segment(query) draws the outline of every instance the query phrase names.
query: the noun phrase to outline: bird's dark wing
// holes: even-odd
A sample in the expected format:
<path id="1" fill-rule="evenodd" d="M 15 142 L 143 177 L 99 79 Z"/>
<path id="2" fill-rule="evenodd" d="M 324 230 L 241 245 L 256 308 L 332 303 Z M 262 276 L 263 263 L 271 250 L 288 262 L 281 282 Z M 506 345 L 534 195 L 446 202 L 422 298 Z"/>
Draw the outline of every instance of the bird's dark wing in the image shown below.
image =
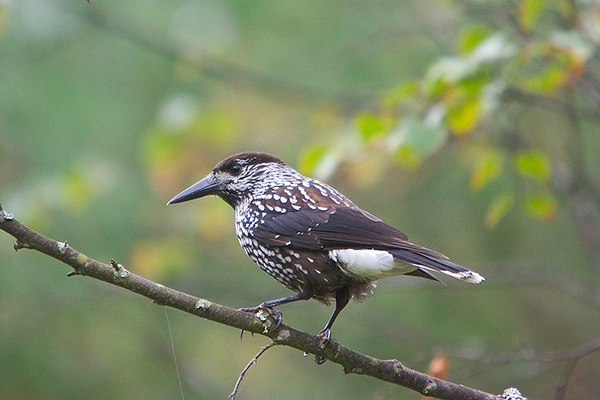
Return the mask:
<path id="1" fill-rule="evenodd" d="M 385 250 L 398 254 L 401 260 L 404 252 L 413 253 L 417 255 L 446 259 L 443 254 L 411 243 L 403 233 L 372 215 L 356 207 L 343 207 L 330 207 L 324 211 L 305 208 L 276 215 L 256 227 L 253 232 L 253 236 L 258 240 L 273 246 L 286 246 L 298 250 L 370 249 Z"/>
<path id="2" fill-rule="evenodd" d="M 324 210 L 305 208 L 275 215 L 258 225 L 253 231 L 254 238 L 272 246 L 287 246 L 295 250 L 317 250 L 325 251 L 345 249 L 371 249 L 388 251 L 395 259 L 419 267 L 409 275 L 440 281 L 426 270 L 428 269 L 444 272 L 460 279 L 470 279 L 473 275 L 469 269 L 449 261 L 445 255 L 436 251 L 411 243 L 403 233 L 372 215 L 356 207 L 341 206 L 339 207 L 329 207 Z"/>

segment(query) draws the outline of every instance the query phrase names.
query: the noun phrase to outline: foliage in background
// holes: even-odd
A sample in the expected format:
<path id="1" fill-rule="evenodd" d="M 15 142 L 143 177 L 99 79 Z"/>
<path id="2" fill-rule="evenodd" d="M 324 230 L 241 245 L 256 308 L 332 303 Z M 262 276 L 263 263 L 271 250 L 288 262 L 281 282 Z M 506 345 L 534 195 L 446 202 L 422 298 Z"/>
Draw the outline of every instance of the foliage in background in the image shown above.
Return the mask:
<path id="1" fill-rule="evenodd" d="M 274 153 L 305 173 L 327 180 L 362 206 L 406 232 L 413 241 L 438 249 L 487 277 L 485 285 L 467 289 L 450 281 L 448 288 L 413 279 L 384 279 L 372 299 L 349 307 L 337 323 L 336 339 L 351 347 L 425 371 L 431 360 L 443 361 L 442 371 L 449 379 L 498 393 L 512 384 L 532 398 L 588 399 L 598 394 L 599 353 L 553 362 L 534 361 L 593 342 L 600 330 L 600 233 L 598 219 L 600 155 L 599 13 L 597 2 L 581 0 L 463 1 L 442 0 L 293 2 L 228 0 L 116 1 L 0 0 L 0 202 L 33 228 L 65 240 L 99 260 L 114 258 L 132 270 L 169 286 L 238 308 L 288 294 L 248 261 L 235 240 L 230 207 L 214 198 L 180 207 L 165 207 L 168 198 L 200 178 L 224 156 L 248 149 Z M 10 240 L 0 235 L 0 388 L 11 399 L 180 398 L 177 369 L 186 399 L 225 398 L 240 370 L 264 343 L 247 336 L 241 344 L 235 331 L 174 313 L 167 316 L 162 308 L 77 278 L 66 279 L 33 254 L 13 254 Z M 318 369 L 312 361 L 279 349 L 264 356 L 243 385 L 244 398 L 415 398 L 409 393 L 361 378 L 343 376 L 326 364 Z M 331 310 L 309 302 L 284 308 L 286 323 L 316 333 Z"/>
<path id="2" fill-rule="evenodd" d="M 570 146 L 586 146 L 581 143 L 573 144 L 573 136 L 582 135 L 579 126 L 570 126 L 558 145 L 550 146 L 543 135 L 531 135 L 521 121 L 531 114 L 536 118 L 543 118 L 538 109 L 556 108 L 560 113 L 559 117 L 568 121 L 584 116 L 597 121 L 600 117 L 600 87 L 595 77 L 598 67 L 600 40 L 600 6 L 595 2 L 524 0 L 510 8 L 501 10 L 501 4 L 487 1 L 480 9 L 498 14 L 491 20 L 487 18 L 464 26 L 457 37 L 455 55 L 442 57 L 431 64 L 422 78 L 404 82 L 387 92 L 375 111 L 362 111 L 355 118 L 355 131 L 360 140 L 360 153 L 383 152 L 389 154 L 389 159 L 408 169 L 416 168 L 451 142 L 458 142 L 473 149 L 469 162 L 471 166 L 470 189 L 476 192 L 488 190 L 494 194 L 485 216 L 486 226 L 493 228 L 518 204 L 529 217 L 550 221 L 557 216 L 557 192 L 552 186 L 553 175 L 572 157 L 580 157 L 580 153 L 568 154 Z M 337 163 L 354 162 L 357 154 L 340 151 L 338 142 L 326 146 L 321 143 L 305 149 L 302 166 L 305 172 L 325 176 L 331 173 L 331 156 L 335 153 Z M 586 160 L 573 160 L 575 165 Z"/>

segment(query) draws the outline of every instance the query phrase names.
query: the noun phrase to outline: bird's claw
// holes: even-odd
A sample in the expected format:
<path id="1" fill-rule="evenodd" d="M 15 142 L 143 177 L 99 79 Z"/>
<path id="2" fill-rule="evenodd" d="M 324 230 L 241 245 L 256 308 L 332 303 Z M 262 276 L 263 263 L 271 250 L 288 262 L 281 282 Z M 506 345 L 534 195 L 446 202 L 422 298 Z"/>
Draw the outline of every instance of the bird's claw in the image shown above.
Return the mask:
<path id="1" fill-rule="evenodd" d="M 240 334 L 240 341 L 244 340 L 243 339 L 243 336 L 245 332 L 245 330 L 243 329 L 241 329 Z M 254 336 L 254 334 L 255 333 L 251 332 L 251 335 Z"/>
<path id="2" fill-rule="evenodd" d="M 323 348 L 331 342 L 331 330 L 327 328 L 320 331 L 318 335 L 321 339 L 321 348 Z"/>
<path id="3" fill-rule="evenodd" d="M 321 365 L 325 363 L 327 360 L 327 359 L 321 356 L 317 355 L 316 354 L 314 360 L 317 365 Z"/>
<path id="4" fill-rule="evenodd" d="M 254 307 L 243 308 L 239 308 L 237 311 L 249 313 L 255 313 L 259 310 L 260 306 L 261 305 Z"/>
<path id="5" fill-rule="evenodd" d="M 254 314 L 257 314 L 257 317 L 263 321 L 266 321 L 266 317 L 263 315 L 258 315 L 259 312 L 263 310 L 267 310 L 269 316 L 275 319 L 275 326 L 269 330 L 273 331 L 277 330 L 281 326 L 283 322 L 283 314 L 279 311 L 272 307 L 264 303 L 263 303 L 255 307 L 243 308 L 238 309 L 238 311 Z M 240 341 L 243 338 L 244 330 L 242 330 L 240 334 Z"/>
<path id="6" fill-rule="evenodd" d="M 331 330 L 329 329 L 323 329 L 323 330 L 319 332 L 318 336 L 321 340 L 320 348 L 323 349 L 331 342 Z M 327 361 L 327 359 L 319 355 L 315 355 L 315 361 L 319 366 Z"/>

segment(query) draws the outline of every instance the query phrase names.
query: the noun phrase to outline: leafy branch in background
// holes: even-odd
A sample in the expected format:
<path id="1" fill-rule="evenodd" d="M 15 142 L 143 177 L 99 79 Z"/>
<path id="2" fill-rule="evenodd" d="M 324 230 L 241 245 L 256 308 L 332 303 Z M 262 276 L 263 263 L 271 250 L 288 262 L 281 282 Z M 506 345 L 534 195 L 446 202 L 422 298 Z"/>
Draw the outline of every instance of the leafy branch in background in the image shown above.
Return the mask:
<path id="1" fill-rule="evenodd" d="M 290 102 L 329 107 L 352 119 L 351 130 L 346 119 L 340 124 L 346 131 L 341 141 L 331 144 L 327 139 L 308 147 L 300 158 L 300 167 L 305 173 L 330 174 L 341 164 L 376 158 L 384 160 L 388 166 L 412 169 L 425 168 L 450 146 L 460 147 L 470 168 L 470 174 L 464 178 L 473 193 L 490 200 L 482 220 L 492 230 L 509 215 L 522 211 L 531 218 L 549 221 L 565 209 L 570 211 L 586 255 L 600 272 L 600 230 L 598 220 L 598 183 L 586 163 L 586 145 L 581 133 L 600 120 L 600 83 L 597 77 L 599 39 L 596 7 L 563 0 L 504 1 L 466 2 L 464 15 L 486 20 L 464 28 L 456 45 L 455 55 L 437 61 L 421 79 L 400 84 L 375 104 L 371 97 L 350 93 L 328 93 L 311 86 L 289 81 L 220 59 L 189 60 L 160 37 L 155 37 L 133 18 L 116 18 L 97 2 L 80 12 L 63 2 L 52 3 L 107 34 L 117 36 L 173 62 L 175 68 L 232 86 L 252 90 Z M 234 143 L 237 118 L 209 107 L 174 134 L 168 126 L 153 126 L 143 138 L 142 147 L 153 186 L 163 185 L 159 192 L 167 196 L 182 185 L 177 179 L 189 178 L 188 172 L 213 167 L 196 155 L 207 147 L 218 153 Z M 170 257 L 180 257 L 188 252 L 178 251 L 177 242 L 164 238 L 134 248 L 132 264 L 166 266 Z M 536 272 L 528 265 L 509 268 L 511 272 L 502 277 L 526 289 L 522 293 L 530 293 L 532 286 L 545 280 L 559 292 L 561 283 L 542 260 Z M 84 199 L 90 181 L 79 168 L 68 174 L 69 192 L 64 199 Z M 219 235 L 220 230 L 209 228 L 223 225 L 214 222 L 219 210 L 208 210 L 201 223 L 201 232 L 207 239 Z M 560 127 L 564 134 L 561 143 L 551 143 L 544 138 L 543 123 Z M 424 28 L 439 37 L 440 33 L 427 23 Z M 532 274 L 525 284 L 518 273 Z M 585 291 L 569 290 L 569 295 L 577 296 Z M 189 265 L 189 258 L 176 264 Z M 597 286 L 600 299 L 600 277 Z"/>
<path id="2" fill-rule="evenodd" d="M 255 315 L 243 312 L 183 293 L 143 278 L 128 271 L 114 260 L 107 264 L 95 260 L 69 246 L 67 242 L 58 242 L 31 229 L 17 221 L 12 214 L 5 212 L 0 206 L 0 229 L 17 239 L 13 249 L 30 249 L 38 251 L 62 262 L 74 269 L 67 276 L 88 276 L 122 288 L 146 297 L 161 305 L 174 308 L 199 317 L 268 337 L 272 341 L 268 345 L 262 348 L 241 373 L 230 397 L 235 398 L 241 381 L 248 370 L 266 350 L 277 345 L 293 347 L 304 352 L 314 354 L 343 366 L 344 373 L 366 375 L 411 389 L 427 396 L 444 399 L 469 400 L 489 400 L 507 398 L 502 396 L 497 396 L 418 372 L 404 366 L 397 360 L 382 360 L 354 351 L 332 340 L 328 345 L 324 345 L 321 337 L 305 333 L 285 325 L 275 326 L 279 323 L 266 311 L 261 309 Z"/>
<path id="3" fill-rule="evenodd" d="M 598 274 L 596 289 L 600 301 L 600 192 L 598 179 L 590 174 L 583 131 L 588 123 L 600 122 L 600 79 L 598 73 L 600 54 L 600 5 L 594 2 L 531 0 L 522 0 L 507 7 L 505 2 L 480 4 L 480 13 L 494 15 L 493 20 L 464 27 L 457 41 L 455 55 L 442 58 L 433 63 L 421 79 L 402 83 L 385 95 L 377 110 L 366 110 L 355 115 L 354 140 L 343 140 L 331 145 L 320 143 L 306 149 L 301 161 L 304 173 L 330 173 L 340 164 L 387 154 L 387 160 L 408 169 L 416 169 L 452 143 L 463 146 L 469 155 L 471 191 L 492 196 L 484 218 L 487 228 L 494 228 L 511 212 L 520 207 L 528 217 L 549 222 L 556 217 L 561 200 L 571 213 L 585 253 Z M 565 127 L 560 143 L 549 143 L 541 132 L 531 131 L 545 124 Z"/>
<path id="4" fill-rule="evenodd" d="M 282 92 L 298 101 L 309 98 L 321 103 L 344 108 L 346 114 L 364 105 L 365 110 L 354 115 L 355 135 L 331 144 L 322 142 L 306 147 L 298 162 L 302 173 L 329 176 L 340 164 L 353 162 L 358 151 L 378 158 L 381 151 L 389 154 L 389 160 L 405 168 L 416 169 L 450 143 L 457 142 L 472 150 L 470 186 L 473 192 L 489 191 L 495 193 L 485 217 L 486 227 L 495 228 L 509 212 L 520 206 L 530 218 L 552 221 L 557 213 L 558 199 L 562 196 L 571 207 L 585 208 L 584 202 L 597 208 L 600 203 L 600 185 L 590 177 L 586 169 L 585 148 L 580 132 L 582 121 L 600 121 L 600 79 L 597 75 L 600 46 L 599 6 L 591 2 L 579 5 L 575 0 L 523 0 L 510 3 L 489 1 L 478 5 L 470 4 L 475 14 L 492 14 L 495 18 L 466 26 L 456 42 L 456 55 L 443 57 L 433 63 L 422 79 L 399 83 L 374 107 L 372 95 L 349 93 L 325 93 L 316 88 L 286 81 L 239 66 L 218 61 L 181 60 L 181 55 L 157 38 L 148 38 L 136 31 L 130 22 L 107 16 L 102 10 L 92 7 L 83 12 L 57 3 L 58 7 L 111 34 L 120 36 L 177 62 L 183 62 L 214 79 L 238 83 L 270 93 Z M 570 126 L 561 147 L 552 148 L 529 132 L 524 121 L 530 112 L 545 111 L 552 112 L 552 123 L 568 122 Z M 150 151 L 177 153 L 175 147 L 189 147 L 164 132 L 151 132 L 147 145 Z M 194 121 L 193 134 L 183 136 L 198 138 L 197 131 L 202 126 L 225 131 L 231 130 L 231 123 L 216 124 Z M 600 243 L 600 221 L 594 234 L 580 231 L 587 250 Z M 568 199 L 581 184 L 588 188 L 580 195 L 588 199 L 569 203 Z M 600 252 L 587 251 L 593 263 L 600 266 Z M 533 118 L 547 118 L 543 113 Z M 572 209 L 575 218 L 580 214 Z"/>

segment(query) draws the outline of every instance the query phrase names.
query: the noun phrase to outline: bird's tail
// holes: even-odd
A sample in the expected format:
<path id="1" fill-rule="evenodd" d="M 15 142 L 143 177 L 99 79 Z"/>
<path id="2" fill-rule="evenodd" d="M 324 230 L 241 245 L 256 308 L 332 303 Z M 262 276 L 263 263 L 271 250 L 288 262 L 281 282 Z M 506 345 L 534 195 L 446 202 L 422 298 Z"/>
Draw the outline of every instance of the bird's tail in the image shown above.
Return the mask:
<path id="1" fill-rule="evenodd" d="M 443 273 L 457 279 L 470 283 L 480 283 L 486 279 L 483 276 L 460 265 L 454 263 L 446 259 L 430 255 L 415 252 L 407 250 L 391 250 L 390 253 L 397 259 L 401 261 L 424 269 Z"/>

